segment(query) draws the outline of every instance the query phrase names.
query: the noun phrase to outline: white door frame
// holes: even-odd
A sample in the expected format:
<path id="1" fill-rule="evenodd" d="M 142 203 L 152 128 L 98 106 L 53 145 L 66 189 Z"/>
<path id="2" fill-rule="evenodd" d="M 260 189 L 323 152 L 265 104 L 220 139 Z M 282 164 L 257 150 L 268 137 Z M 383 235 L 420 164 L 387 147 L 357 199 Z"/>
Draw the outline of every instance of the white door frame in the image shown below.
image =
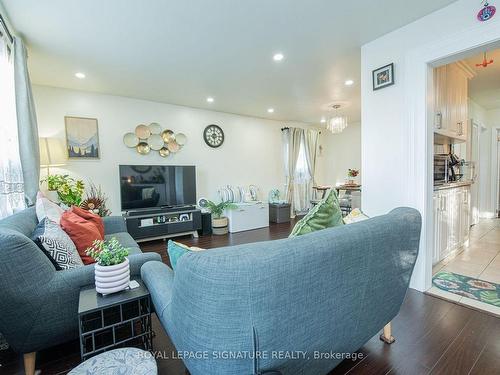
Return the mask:
<path id="1" fill-rule="evenodd" d="M 433 230 L 433 210 L 432 206 L 433 190 L 433 98 L 433 66 L 445 64 L 458 60 L 471 53 L 480 52 L 481 47 L 500 45 L 500 23 L 494 19 L 486 23 L 478 23 L 471 27 L 460 30 L 452 34 L 416 48 L 408 52 L 405 57 L 405 71 L 404 80 L 408 125 L 405 130 L 403 142 L 408 152 L 408 160 L 407 199 L 408 205 L 417 208 L 422 215 L 422 229 L 420 249 L 410 286 L 421 291 L 431 288 L 432 274 Z"/>
<path id="2" fill-rule="evenodd" d="M 492 216 L 496 217 L 498 207 L 499 183 L 499 175 L 498 177 L 499 169 L 498 161 L 499 157 L 499 143 L 498 138 L 500 134 L 500 125 L 492 125 L 491 134 L 491 159 L 490 186 L 490 200 Z"/>

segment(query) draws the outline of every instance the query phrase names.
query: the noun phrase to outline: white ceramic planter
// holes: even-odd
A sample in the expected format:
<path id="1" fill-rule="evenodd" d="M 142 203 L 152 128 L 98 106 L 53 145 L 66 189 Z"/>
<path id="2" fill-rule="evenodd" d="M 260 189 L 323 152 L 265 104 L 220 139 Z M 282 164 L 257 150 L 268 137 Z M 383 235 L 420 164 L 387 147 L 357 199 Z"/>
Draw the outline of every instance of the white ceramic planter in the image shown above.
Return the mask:
<path id="1" fill-rule="evenodd" d="M 55 203 L 60 203 L 60 200 L 57 191 L 53 190 L 46 190 L 44 193 L 45 196 L 51 201 Z"/>
<path id="2" fill-rule="evenodd" d="M 130 270 L 128 257 L 125 261 L 119 264 L 110 266 L 102 266 L 96 263 L 95 266 L 95 279 L 96 291 L 104 295 L 118 292 L 128 288 L 130 281 Z"/>

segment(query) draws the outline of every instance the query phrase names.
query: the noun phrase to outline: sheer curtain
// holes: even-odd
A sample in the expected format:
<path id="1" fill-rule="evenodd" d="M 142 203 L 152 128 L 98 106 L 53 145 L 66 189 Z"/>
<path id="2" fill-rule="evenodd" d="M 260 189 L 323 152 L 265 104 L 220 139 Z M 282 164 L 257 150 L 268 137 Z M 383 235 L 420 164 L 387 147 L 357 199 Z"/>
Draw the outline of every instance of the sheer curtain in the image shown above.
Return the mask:
<path id="1" fill-rule="evenodd" d="M 19 152 L 18 134 L 16 113 L 14 75 L 14 70 L 11 56 L 10 49 L 2 38 L 0 38 L 0 143 L 0 217 L 4 217 L 12 214 L 15 210 L 25 208 L 23 175 Z"/>

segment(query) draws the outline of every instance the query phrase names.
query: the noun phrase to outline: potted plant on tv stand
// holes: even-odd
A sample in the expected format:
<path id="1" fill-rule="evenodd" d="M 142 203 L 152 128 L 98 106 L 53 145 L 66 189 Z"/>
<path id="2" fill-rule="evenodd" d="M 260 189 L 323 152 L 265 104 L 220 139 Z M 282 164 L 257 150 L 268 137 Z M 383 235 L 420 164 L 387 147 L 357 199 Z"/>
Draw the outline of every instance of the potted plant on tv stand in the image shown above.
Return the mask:
<path id="1" fill-rule="evenodd" d="M 229 202 L 221 202 L 217 204 L 212 201 L 208 200 L 206 208 L 211 212 L 212 216 L 212 228 L 213 234 L 218 235 L 223 235 L 228 233 L 228 218 L 223 215 L 225 210 L 232 209 L 236 207 L 233 203 Z"/>
<path id="2" fill-rule="evenodd" d="M 128 288 L 130 281 L 130 272 L 128 256 L 128 250 L 121 245 L 115 237 L 109 240 L 95 240 L 92 246 L 86 250 L 86 253 L 96 261 L 95 266 L 95 279 L 96 291 L 104 295 L 118 292 Z"/>

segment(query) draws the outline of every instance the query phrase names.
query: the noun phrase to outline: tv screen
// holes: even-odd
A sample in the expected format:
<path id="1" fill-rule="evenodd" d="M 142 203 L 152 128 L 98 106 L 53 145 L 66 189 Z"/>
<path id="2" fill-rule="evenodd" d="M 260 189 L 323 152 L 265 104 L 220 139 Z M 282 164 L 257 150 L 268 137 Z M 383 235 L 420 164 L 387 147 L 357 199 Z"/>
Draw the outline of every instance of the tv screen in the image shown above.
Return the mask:
<path id="1" fill-rule="evenodd" d="M 119 165 L 120 177 L 121 205 L 122 211 L 158 207 L 163 207 L 188 205 L 192 205 L 196 204 L 196 174 L 194 166 L 159 166 L 137 165 Z"/>

